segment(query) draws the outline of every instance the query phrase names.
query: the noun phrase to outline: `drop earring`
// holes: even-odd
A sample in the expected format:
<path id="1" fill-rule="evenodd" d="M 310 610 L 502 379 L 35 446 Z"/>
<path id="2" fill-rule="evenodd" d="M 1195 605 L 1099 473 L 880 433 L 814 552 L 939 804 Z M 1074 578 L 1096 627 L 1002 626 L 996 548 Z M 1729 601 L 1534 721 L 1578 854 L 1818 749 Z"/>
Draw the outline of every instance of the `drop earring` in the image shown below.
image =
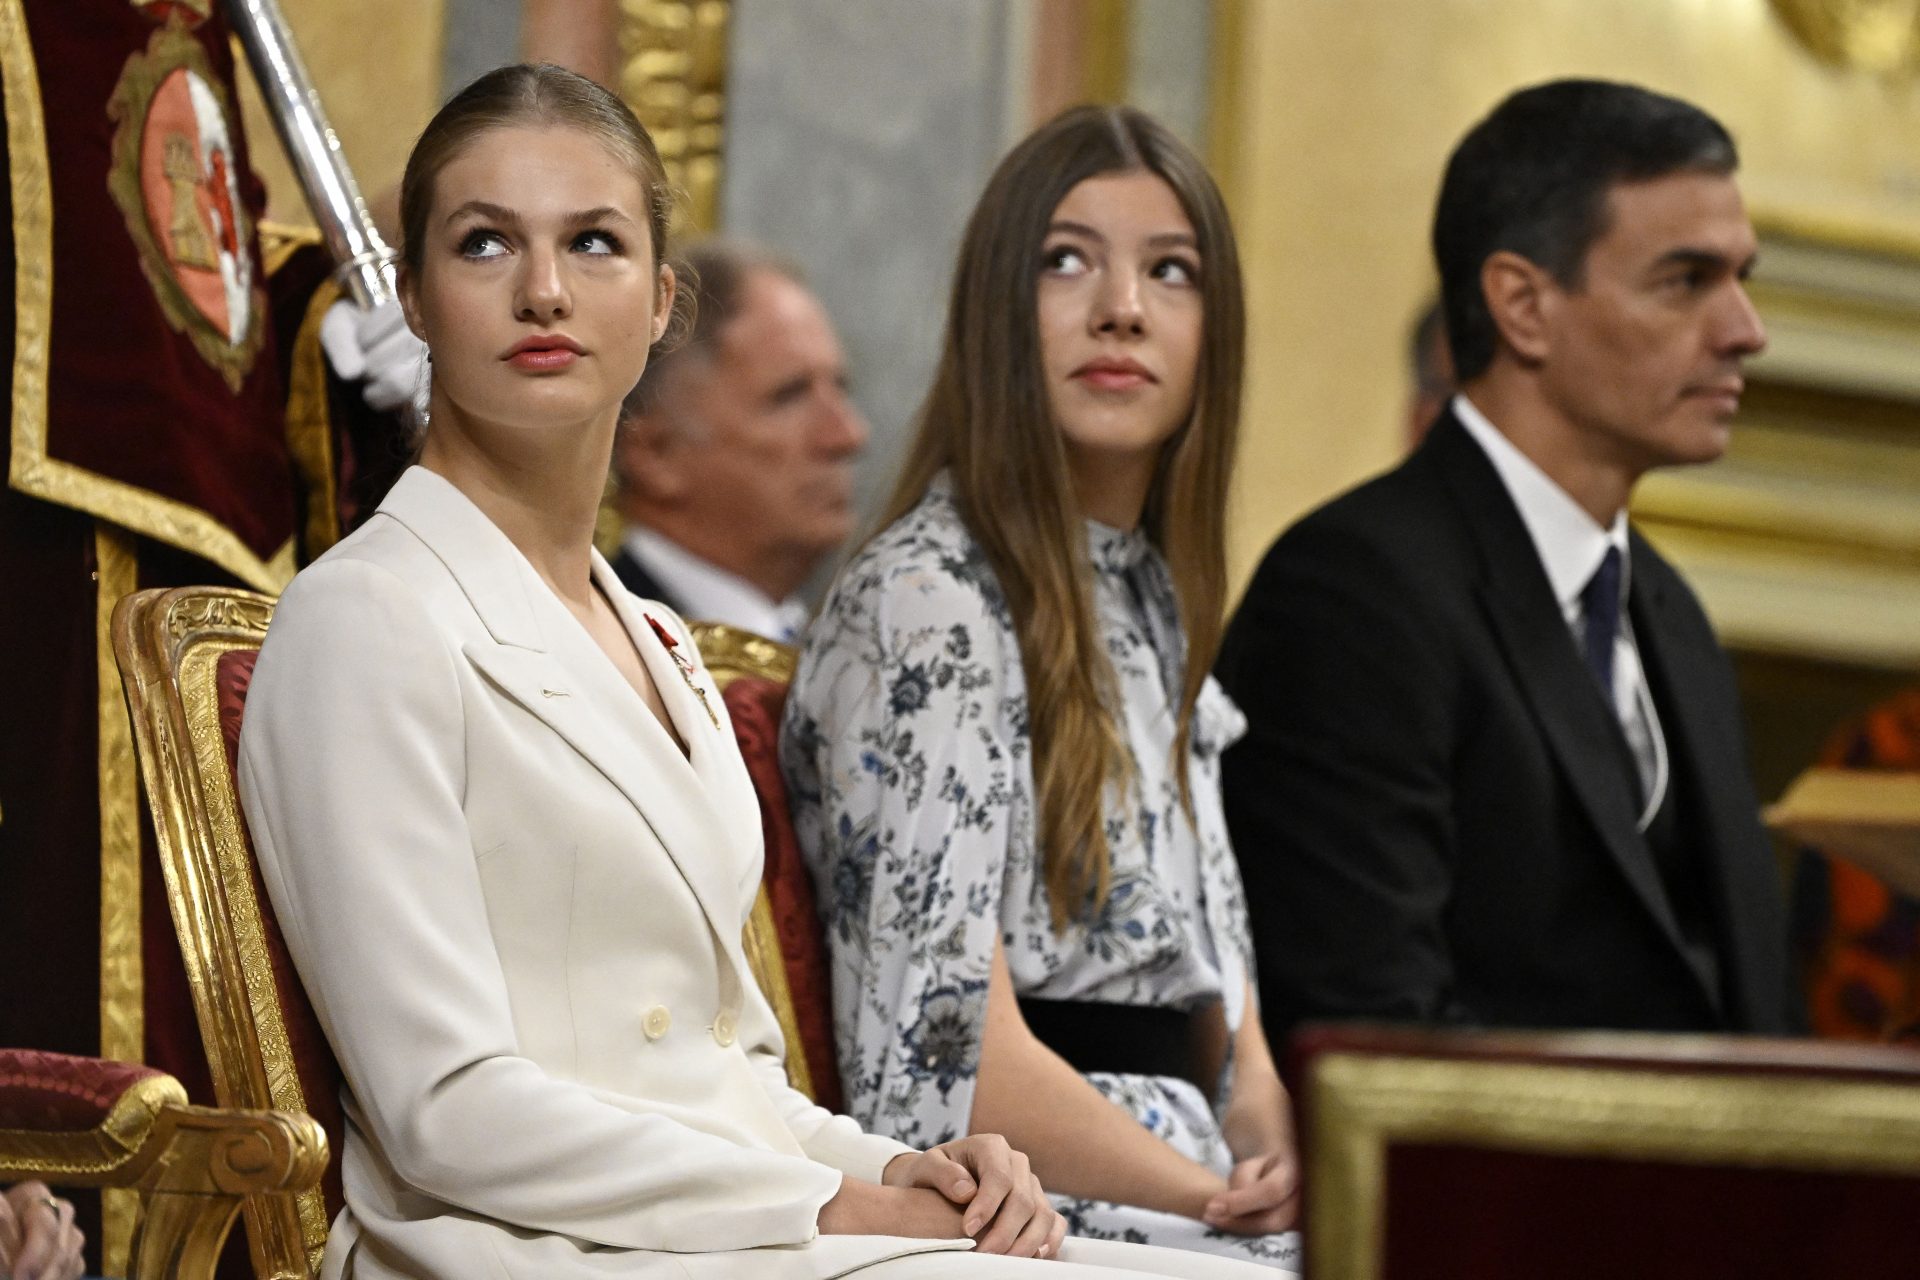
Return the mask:
<path id="1" fill-rule="evenodd" d="M 432 378 L 432 355 L 430 349 L 426 349 L 418 369 L 415 391 L 410 407 L 412 422 L 412 434 L 416 444 L 424 434 L 430 421 L 430 402 Z"/>

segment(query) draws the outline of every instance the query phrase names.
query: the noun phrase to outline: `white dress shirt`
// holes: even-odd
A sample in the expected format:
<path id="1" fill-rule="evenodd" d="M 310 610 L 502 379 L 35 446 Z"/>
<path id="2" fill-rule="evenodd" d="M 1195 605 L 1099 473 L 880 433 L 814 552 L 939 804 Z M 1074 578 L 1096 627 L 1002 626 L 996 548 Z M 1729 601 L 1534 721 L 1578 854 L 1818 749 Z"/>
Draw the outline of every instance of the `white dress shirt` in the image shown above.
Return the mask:
<path id="1" fill-rule="evenodd" d="M 1627 603 L 1632 569 L 1625 511 L 1617 512 L 1610 527 L 1604 528 L 1481 413 L 1464 394 L 1453 397 L 1452 411 L 1489 459 L 1522 518 L 1577 646 L 1581 644 L 1585 618 L 1582 595 L 1610 547 L 1619 549 L 1621 565 L 1621 625 L 1616 635 L 1613 657 L 1613 702 L 1639 775 L 1644 802 L 1638 825 L 1644 831 L 1658 810 L 1668 784 L 1670 766 L 1664 737 L 1635 641 Z"/>
<path id="2" fill-rule="evenodd" d="M 797 596 L 777 602 L 745 579 L 697 555 L 663 535 L 639 525 L 628 525 L 621 545 L 671 595 L 678 610 L 688 619 L 723 623 L 787 643 L 797 640 L 808 621 L 809 609 Z"/>

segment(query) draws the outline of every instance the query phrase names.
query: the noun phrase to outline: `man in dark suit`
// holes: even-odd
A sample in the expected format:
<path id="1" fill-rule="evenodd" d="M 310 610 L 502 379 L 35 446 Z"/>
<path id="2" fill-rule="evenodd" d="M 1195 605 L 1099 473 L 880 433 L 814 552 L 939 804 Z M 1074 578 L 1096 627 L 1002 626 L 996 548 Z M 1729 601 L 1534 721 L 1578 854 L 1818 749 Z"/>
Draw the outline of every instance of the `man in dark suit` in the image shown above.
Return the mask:
<path id="1" fill-rule="evenodd" d="M 1359 1017 L 1485 1025 L 1787 1032 L 1795 1028 L 1778 873 L 1756 811 L 1732 672 L 1692 592 L 1624 517 L 1633 484 L 1653 467 L 1708 462 L 1723 453 L 1742 386 L 1741 365 L 1766 339 L 1743 286 L 1757 246 L 1735 182 L 1736 149 L 1723 128 L 1698 108 L 1627 85 L 1567 80 L 1516 92 L 1465 137 L 1448 163 L 1432 232 L 1460 392 L 1405 464 L 1310 514 L 1271 548 L 1227 634 L 1219 675 L 1250 718 L 1249 735 L 1226 756 L 1226 803 L 1251 907 L 1267 1032 L 1276 1041 L 1304 1018 Z"/>
<path id="2" fill-rule="evenodd" d="M 692 620 L 725 622 L 775 639 L 794 640 L 809 614 L 795 592 L 852 531 L 854 463 L 867 438 L 867 425 L 847 395 L 845 358 L 829 318 L 793 267 L 763 250 L 712 239 L 692 247 L 683 258 L 684 282 L 696 305 L 686 341 L 656 355 L 630 397 L 614 456 L 620 512 L 628 523 L 613 567 L 634 594 L 663 601 Z"/>

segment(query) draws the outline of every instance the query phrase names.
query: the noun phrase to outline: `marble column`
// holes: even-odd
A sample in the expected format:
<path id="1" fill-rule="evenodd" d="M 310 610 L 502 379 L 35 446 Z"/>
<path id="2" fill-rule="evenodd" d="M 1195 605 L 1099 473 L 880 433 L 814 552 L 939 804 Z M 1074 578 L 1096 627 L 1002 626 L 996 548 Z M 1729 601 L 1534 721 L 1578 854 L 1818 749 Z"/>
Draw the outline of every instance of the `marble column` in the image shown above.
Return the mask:
<path id="1" fill-rule="evenodd" d="M 873 438 L 858 474 L 861 508 L 870 516 L 890 487 L 937 355 L 959 232 L 993 165 L 1025 128 L 1026 55 L 1032 12 L 1021 0 L 902 5 L 895 0 L 846 0 L 798 6 L 787 0 L 734 0 L 721 222 L 724 231 L 766 244 L 798 261 L 831 314 L 848 352 L 855 399 L 872 422 Z"/>
<path id="2" fill-rule="evenodd" d="M 444 43 L 441 64 L 442 101 L 483 73 L 517 60 L 521 33 L 521 0 L 445 0 Z"/>

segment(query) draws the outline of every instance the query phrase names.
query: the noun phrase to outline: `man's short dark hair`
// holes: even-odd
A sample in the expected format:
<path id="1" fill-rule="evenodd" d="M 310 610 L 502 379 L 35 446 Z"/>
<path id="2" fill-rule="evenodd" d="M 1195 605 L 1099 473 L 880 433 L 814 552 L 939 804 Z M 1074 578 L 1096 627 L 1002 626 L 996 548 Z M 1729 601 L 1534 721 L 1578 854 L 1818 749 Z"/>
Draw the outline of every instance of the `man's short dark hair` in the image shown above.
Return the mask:
<path id="1" fill-rule="evenodd" d="M 1708 113 L 1686 102 L 1628 84 L 1568 78 L 1523 89 L 1509 96 L 1463 138 L 1450 157 L 1435 210 L 1432 235 L 1456 377 L 1463 382 L 1483 372 L 1492 361 L 1498 336 L 1481 287 L 1480 270 L 1488 257 L 1501 249 L 1518 253 L 1551 273 L 1564 287 L 1578 288 L 1589 248 L 1607 230 L 1607 196 L 1616 184 L 1645 181 L 1681 172 L 1732 173 L 1739 163 L 1729 132 Z"/>
<path id="2" fill-rule="evenodd" d="M 1455 381 L 1450 364 L 1441 348 L 1448 340 L 1441 300 L 1436 295 L 1420 310 L 1408 332 L 1408 372 L 1415 392 L 1421 396 L 1444 397 L 1453 393 Z"/>
<path id="3" fill-rule="evenodd" d="M 719 333 L 741 309 L 747 279 L 764 270 L 801 284 L 805 281 L 799 268 L 789 260 L 760 246 L 722 238 L 711 238 L 691 245 L 673 261 L 679 288 L 692 294 L 692 318 L 685 338 L 675 346 L 654 352 L 639 383 L 628 395 L 623 406 L 623 417 L 657 410 L 662 391 L 679 365 L 708 353 Z"/>

